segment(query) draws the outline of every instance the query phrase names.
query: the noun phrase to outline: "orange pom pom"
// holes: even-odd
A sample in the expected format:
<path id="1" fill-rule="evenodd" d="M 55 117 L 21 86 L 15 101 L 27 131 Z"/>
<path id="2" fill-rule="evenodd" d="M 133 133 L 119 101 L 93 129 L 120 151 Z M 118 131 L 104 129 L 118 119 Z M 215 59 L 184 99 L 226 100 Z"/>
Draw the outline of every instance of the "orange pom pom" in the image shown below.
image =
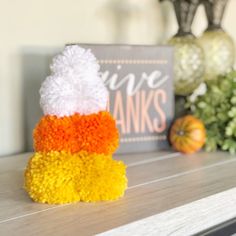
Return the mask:
<path id="1" fill-rule="evenodd" d="M 112 154 L 117 149 L 119 141 L 119 137 L 118 130 L 116 127 L 115 121 L 109 112 L 102 111 L 96 114 L 86 115 L 82 115 L 76 114 L 71 116 L 65 117 L 60 117 L 52 116 L 48 115 L 43 117 L 37 125 L 34 131 L 34 147 L 37 152 L 62 151 L 66 151 L 71 153 L 75 153 L 83 150 L 92 153 Z"/>

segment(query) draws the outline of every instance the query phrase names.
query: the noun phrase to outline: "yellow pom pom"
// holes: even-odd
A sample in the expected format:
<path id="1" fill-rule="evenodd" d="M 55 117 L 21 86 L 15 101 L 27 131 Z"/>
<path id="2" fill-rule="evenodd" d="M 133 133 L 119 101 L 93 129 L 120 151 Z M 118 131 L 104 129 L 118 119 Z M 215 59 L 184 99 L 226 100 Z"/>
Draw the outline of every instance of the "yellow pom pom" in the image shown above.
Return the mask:
<path id="1" fill-rule="evenodd" d="M 66 152 L 62 152 L 50 151 L 52 152 L 44 153 L 36 152 L 29 162 L 25 174 L 25 189 L 33 200 L 37 202 L 53 204 L 61 204 L 75 202 L 79 201 L 92 202 L 108 200 L 114 200 L 124 195 L 124 192 L 127 187 L 126 168 L 123 162 L 113 160 L 110 155 L 99 154 L 93 153 L 93 154 L 82 151 L 75 154 L 71 154 Z"/>

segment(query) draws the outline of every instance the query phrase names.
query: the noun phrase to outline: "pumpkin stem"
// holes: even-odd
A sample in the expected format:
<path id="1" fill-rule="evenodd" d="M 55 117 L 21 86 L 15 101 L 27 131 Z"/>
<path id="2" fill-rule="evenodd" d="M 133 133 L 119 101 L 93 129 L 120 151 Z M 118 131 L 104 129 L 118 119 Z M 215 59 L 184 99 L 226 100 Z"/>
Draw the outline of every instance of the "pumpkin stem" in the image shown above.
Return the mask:
<path id="1" fill-rule="evenodd" d="M 184 136 L 185 132 L 183 130 L 179 130 L 178 132 L 177 130 L 177 135 L 182 136 Z"/>

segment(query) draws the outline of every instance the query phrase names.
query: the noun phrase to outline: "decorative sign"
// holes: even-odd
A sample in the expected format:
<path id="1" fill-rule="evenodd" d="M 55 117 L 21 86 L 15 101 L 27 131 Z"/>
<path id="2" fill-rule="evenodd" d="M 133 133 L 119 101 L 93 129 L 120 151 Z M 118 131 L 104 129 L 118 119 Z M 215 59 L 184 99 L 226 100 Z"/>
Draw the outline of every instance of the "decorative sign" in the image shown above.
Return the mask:
<path id="1" fill-rule="evenodd" d="M 169 125 L 173 118 L 174 101 L 173 88 L 173 75 L 172 48 L 165 46 L 135 46 L 113 45 L 95 45 L 81 44 L 82 47 L 90 48 L 97 58 L 101 66 L 101 76 L 105 83 L 110 93 L 109 109 L 116 120 L 120 133 L 120 147 L 117 153 L 128 153 L 146 151 L 153 151 L 168 148 L 168 143 L 167 138 Z"/>

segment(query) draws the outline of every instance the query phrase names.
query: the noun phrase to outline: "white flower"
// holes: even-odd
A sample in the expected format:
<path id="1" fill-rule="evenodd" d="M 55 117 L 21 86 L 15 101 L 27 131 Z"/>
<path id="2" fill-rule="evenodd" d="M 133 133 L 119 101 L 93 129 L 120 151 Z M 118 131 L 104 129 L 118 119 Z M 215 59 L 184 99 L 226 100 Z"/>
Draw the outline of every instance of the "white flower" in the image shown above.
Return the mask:
<path id="1" fill-rule="evenodd" d="M 82 115 L 86 115 L 99 112 L 106 109 L 108 97 L 108 92 L 102 80 L 98 74 L 99 66 L 94 55 L 88 50 L 86 50 L 78 46 L 67 46 L 62 54 L 55 58 L 51 67 L 52 75 L 46 78 L 41 87 L 40 92 L 40 104 L 45 115 L 55 115 L 59 117 L 72 115 L 78 113 Z"/>

